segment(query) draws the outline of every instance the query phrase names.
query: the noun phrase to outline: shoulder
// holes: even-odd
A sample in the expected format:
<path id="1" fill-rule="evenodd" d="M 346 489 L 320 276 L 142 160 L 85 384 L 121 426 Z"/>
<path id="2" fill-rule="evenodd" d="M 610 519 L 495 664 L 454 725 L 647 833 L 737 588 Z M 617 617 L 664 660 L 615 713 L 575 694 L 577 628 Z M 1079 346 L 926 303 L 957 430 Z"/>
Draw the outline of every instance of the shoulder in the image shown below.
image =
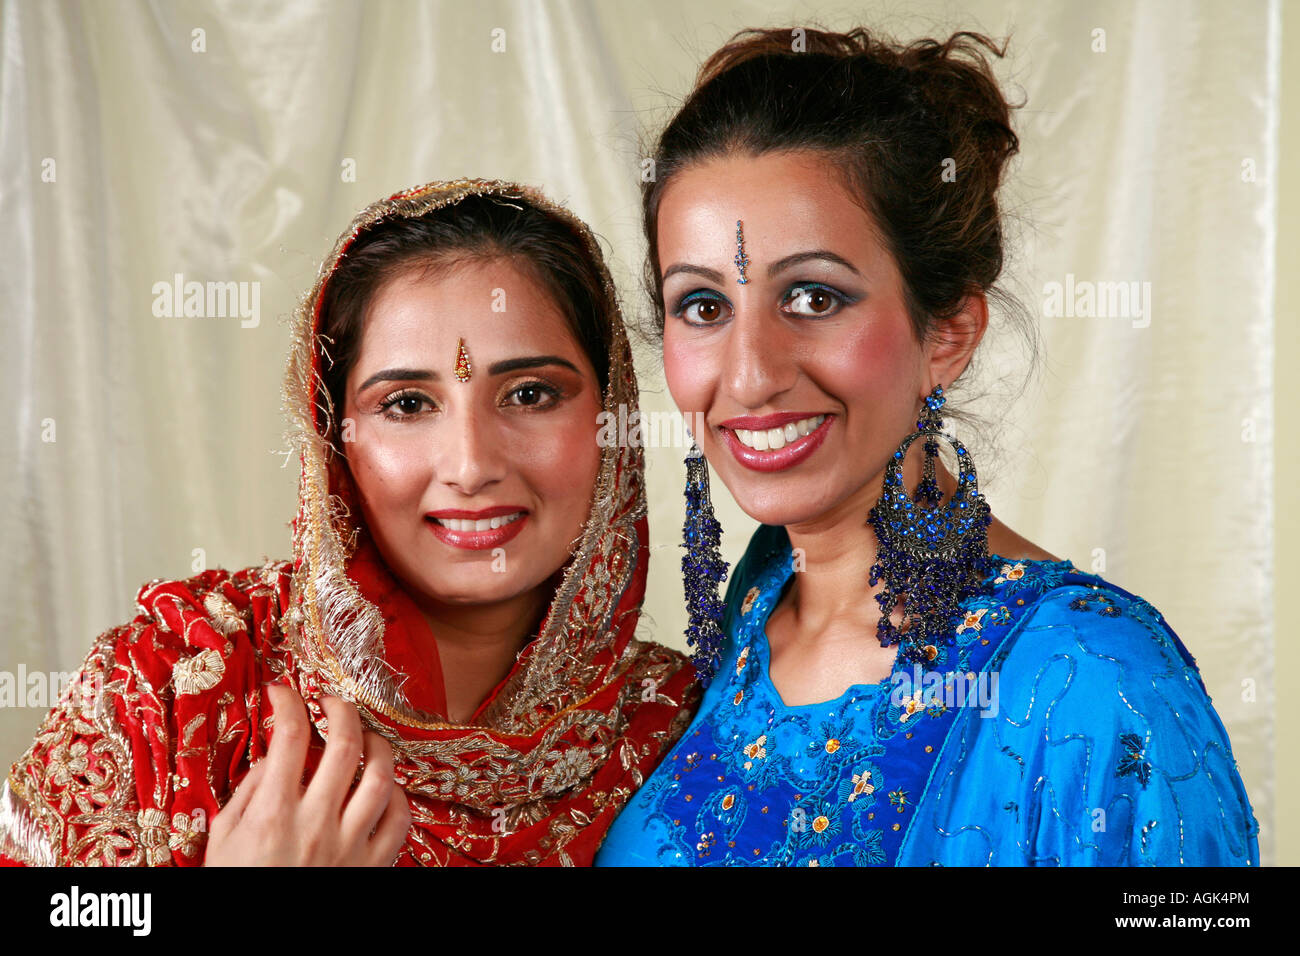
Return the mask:
<path id="1" fill-rule="evenodd" d="M 969 723 L 981 756 L 975 763 L 1017 774 L 1026 794 L 1015 802 L 1038 858 L 1080 862 L 1125 863 L 1175 862 L 1222 865 L 1257 860 L 1256 824 L 1227 732 L 1208 695 L 1194 661 L 1163 615 L 1147 601 L 1097 576 L 1080 572 L 1067 563 L 1012 563 L 1000 569 L 1001 589 L 993 592 L 1006 603 L 1024 600 L 1027 611 L 990 661 L 993 707 Z"/>
<path id="2" fill-rule="evenodd" d="M 182 633 L 198 617 L 204 619 L 211 629 L 223 635 L 246 629 L 254 617 L 279 617 L 287 609 L 292 575 L 292 561 L 269 561 L 265 564 L 232 571 L 220 568 L 206 570 L 184 579 L 154 579 L 140 586 L 135 599 L 137 610 L 164 631 Z"/>
<path id="3" fill-rule="evenodd" d="M 1183 765 L 1202 762 L 1210 752 L 1228 753 L 1227 734 L 1211 702 L 1195 662 L 1162 614 L 1147 601 L 1095 575 L 1081 572 L 1065 561 L 1027 565 L 1022 577 L 1002 581 L 993 594 L 1005 605 L 1025 601 L 1024 612 L 989 662 L 989 671 L 996 676 L 1000 716 L 1026 731 L 1025 745 L 1063 754 L 1080 745 L 1097 756 L 1124 748 L 1135 735 L 1144 740 L 1159 738 L 1169 758 Z M 1018 573 L 1024 562 L 1003 567 L 1000 579 Z"/>
<path id="4" fill-rule="evenodd" d="M 29 859 L 126 865 L 199 862 L 205 829 L 200 823 L 213 815 L 230 790 L 237 767 L 246 767 L 250 747 L 261 745 L 261 686 L 268 658 L 280 640 L 278 623 L 289 600 L 289 562 L 272 562 L 235 571 L 214 568 L 184 579 L 149 581 L 136 592 L 137 617 L 100 634 L 58 704 L 47 714 L 30 749 L 10 768 L 9 783 L 27 818 L 38 822 Z M 0 818 L 0 845 L 7 829 Z"/>
<path id="5" fill-rule="evenodd" d="M 679 738 L 691 721 L 699 707 L 701 692 L 693 662 L 684 654 L 661 644 L 632 639 L 626 652 L 631 659 L 623 677 L 621 708 L 626 722 L 626 735 L 642 743 L 643 756 L 652 758 L 641 768 L 646 774 L 651 770 L 661 754 Z"/>
<path id="6" fill-rule="evenodd" d="M 624 679 L 629 683 L 639 684 L 652 681 L 659 686 L 690 682 L 694 677 L 693 665 L 689 657 L 683 653 L 660 643 L 633 638 L 628 643 L 626 654 L 628 665 L 624 673 Z"/>
<path id="7" fill-rule="evenodd" d="M 138 613 L 131 621 L 103 632 L 93 644 L 82 670 L 83 680 L 92 677 L 121 705 L 154 707 L 179 696 L 243 694 L 255 683 L 261 682 L 267 659 L 278 655 L 285 645 L 280 623 L 289 605 L 293 562 L 271 561 L 237 570 L 213 568 L 183 579 L 154 579 L 140 586 L 134 599 Z"/>
<path id="8" fill-rule="evenodd" d="M 1195 660 L 1163 615 L 1150 602 L 1094 574 L 1080 571 L 1067 561 L 1020 561 L 1002 564 L 994 583 L 1004 601 L 1023 604 L 1024 618 L 1000 653 L 1003 670 L 1040 669 L 1055 660 L 1066 659 L 1091 673 L 1112 673 L 1149 678 L 1188 679 L 1203 689 Z"/>
<path id="9" fill-rule="evenodd" d="M 135 597 L 137 616 L 98 635 L 76 679 L 87 693 L 93 686 L 122 706 L 165 711 L 164 703 L 180 696 L 243 695 L 262 678 L 267 658 L 277 656 L 285 645 L 280 623 L 289 604 L 292 562 L 270 561 L 238 570 L 210 569 L 183 579 L 154 579 L 140 586 Z"/>
<path id="10" fill-rule="evenodd" d="M 1182 782 L 1205 777 L 1240 785 L 1228 735 L 1210 699 L 1196 664 L 1162 614 L 1146 600 L 1094 575 L 1071 570 L 1035 598 L 1032 608 L 992 661 L 998 680 L 1000 718 L 1023 731 L 1022 744 L 1050 756 L 1051 762 L 1081 760 L 1104 772 L 1111 784 L 1131 773 L 1143 786 L 1155 767 L 1164 779 Z"/>
<path id="11" fill-rule="evenodd" d="M 999 519 L 994 514 L 987 532 L 988 547 L 1001 556 L 1005 556 L 1015 561 L 1056 562 L 1061 560 L 1022 535 L 1016 532 Z"/>

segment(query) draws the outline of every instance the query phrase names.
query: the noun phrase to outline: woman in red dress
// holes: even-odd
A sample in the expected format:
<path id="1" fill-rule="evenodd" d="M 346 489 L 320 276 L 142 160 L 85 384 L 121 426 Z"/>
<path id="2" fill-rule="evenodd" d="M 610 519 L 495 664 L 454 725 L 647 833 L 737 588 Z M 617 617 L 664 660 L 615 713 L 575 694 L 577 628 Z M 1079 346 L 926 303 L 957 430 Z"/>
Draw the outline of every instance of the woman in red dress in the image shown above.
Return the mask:
<path id="1" fill-rule="evenodd" d="M 693 671 L 681 654 L 634 638 L 649 563 L 641 448 L 597 444 L 599 414 L 638 405 L 632 360 L 609 275 L 593 235 L 574 215 L 526 187 L 494 181 L 463 180 L 419 186 L 370 205 L 344 231 L 296 315 L 284 395 L 301 467 L 292 560 L 144 585 L 137 594 L 138 617 L 99 636 L 74 682 L 0 790 L 0 853 L 7 862 L 34 865 L 199 865 L 205 863 L 589 864 L 614 815 L 685 727 L 698 700 Z"/>

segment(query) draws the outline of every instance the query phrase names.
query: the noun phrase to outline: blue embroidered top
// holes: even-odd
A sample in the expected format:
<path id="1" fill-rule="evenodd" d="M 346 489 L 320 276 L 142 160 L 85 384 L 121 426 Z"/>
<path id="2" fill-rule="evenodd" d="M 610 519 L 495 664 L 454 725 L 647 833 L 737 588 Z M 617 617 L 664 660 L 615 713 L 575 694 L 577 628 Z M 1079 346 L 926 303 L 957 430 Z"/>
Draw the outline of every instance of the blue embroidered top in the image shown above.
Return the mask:
<path id="1" fill-rule="evenodd" d="M 595 865 L 1258 865 L 1257 826 L 1225 733 L 1190 655 L 1159 613 L 1146 601 L 1064 561 L 1010 561 L 993 554 L 983 586 L 963 607 L 953 646 L 938 648 L 934 669 L 896 663 L 889 684 L 853 685 L 834 701 L 786 707 L 770 681 L 766 621 L 793 577 L 792 553 L 784 527 L 760 526 L 727 587 L 724 659 L 691 726 L 617 818 L 597 856 Z"/>

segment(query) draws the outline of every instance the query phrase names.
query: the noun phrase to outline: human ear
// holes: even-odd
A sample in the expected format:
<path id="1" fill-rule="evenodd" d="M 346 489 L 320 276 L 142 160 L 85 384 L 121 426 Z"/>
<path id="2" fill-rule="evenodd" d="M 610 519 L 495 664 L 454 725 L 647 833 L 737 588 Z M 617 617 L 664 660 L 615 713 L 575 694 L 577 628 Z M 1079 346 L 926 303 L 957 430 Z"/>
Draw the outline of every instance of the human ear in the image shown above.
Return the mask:
<path id="1" fill-rule="evenodd" d="M 926 384 L 926 394 L 936 385 L 950 386 L 964 371 L 987 328 L 988 320 L 987 300 L 983 290 L 967 295 L 959 312 L 951 318 L 940 322 L 930 336 L 925 348 L 925 361 L 930 381 Z"/>

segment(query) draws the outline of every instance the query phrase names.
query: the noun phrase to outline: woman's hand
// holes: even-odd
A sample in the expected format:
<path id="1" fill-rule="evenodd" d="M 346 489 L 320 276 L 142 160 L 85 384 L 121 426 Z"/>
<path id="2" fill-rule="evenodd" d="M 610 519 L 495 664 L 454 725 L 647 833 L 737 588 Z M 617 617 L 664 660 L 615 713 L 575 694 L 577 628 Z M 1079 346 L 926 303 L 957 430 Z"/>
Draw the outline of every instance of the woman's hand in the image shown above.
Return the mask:
<path id="1" fill-rule="evenodd" d="M 290 687 L 275 684 L 268 688 L 275 720 L 267 755 L 244 778 L 230 802 L 212 819 L 204 865 L 312 865 L 391 866 L 410 828 L 411 817 L 405 793 L 394 780 L 391 744 L 379 734 L 363 730 L 355 706 L 337 697 L 322 698 L 329 726 L 328 739 L 317 770 L 306 787 L 302 783 L 311 727 L 302 698 Z M 363 751 L 366 769 L 354 789 L 352 785 Z"/>

